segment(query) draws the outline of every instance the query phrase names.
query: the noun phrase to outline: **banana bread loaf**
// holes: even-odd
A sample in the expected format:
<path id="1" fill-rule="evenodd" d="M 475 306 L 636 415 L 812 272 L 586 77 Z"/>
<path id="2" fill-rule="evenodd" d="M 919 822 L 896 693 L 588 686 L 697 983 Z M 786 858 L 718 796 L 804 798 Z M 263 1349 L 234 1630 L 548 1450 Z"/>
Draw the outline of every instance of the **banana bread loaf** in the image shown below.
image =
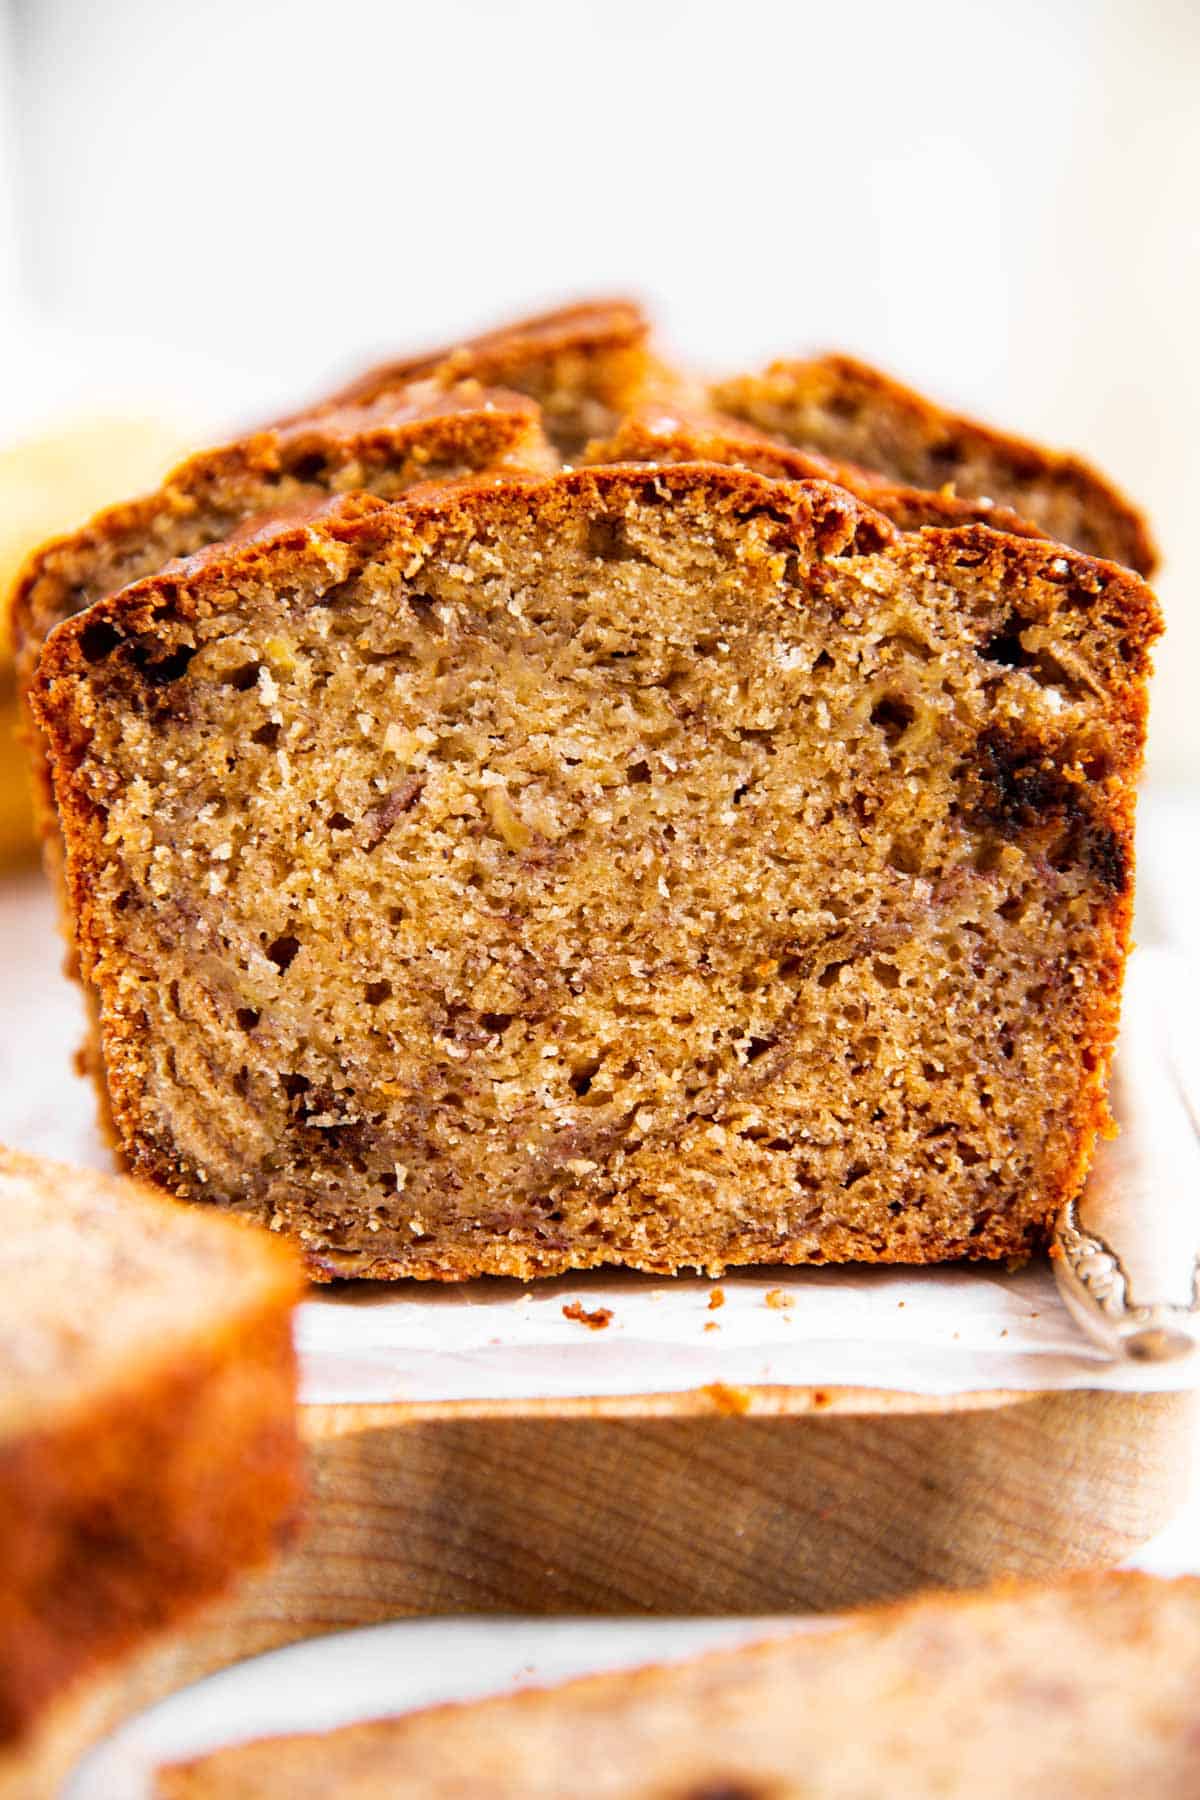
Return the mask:
<path id="1" fill-rule="evenodd" d="M 1104 1098 L 1131 916 L 1133 811 L 1156 602 L 1136 575 L 1048 543 L 975 526 L 904 533 L 839 489 L 707 464 L 601 468 L 443 489 L 365 510 L 348 502 L 139 582 L 59 626 L 45 648 L 32 697 L 51 743 L 82 965 L 98 989 L 113 1114 L 128 1163 L 179 1196 L 234 1208 L 298 1237 L 317 1275 L 524 1276 L 615 1262 L 648 1270 L 845 1259 L 912 1261 L 1025 1254 L 1085 1173 Z"/>
<path id="2" fill-rule="evenodd" d="M 948 484 L 962 498 L 989 497 L 1039 525 L 1052 538 L 1152 575 L 1157 562 L 1156 550 L 1143 515 L 1104 477 L 1076 456 L 1052 451 L 954 414 L 865 364 L 840 354 L 804 361 L 778 361 L 761 374 L 735 376 L 716 383 L 710 392 L 714 407 L 789 443 L 842 461 L 858 463 L 914 487 L 940 491 Z"/>
<path id="3" fill-rule="evenodd" d="M 78 1680 L 181 1616 L 266 1557 L 294 1528 L 302 1487 L 289 1313 L 301 1287 L 296 1260 L 282 1245 L 231 1220 L 180 1208 L 132 1184 L 0 1150 L 0 1543 L 0 1771 L 5 1771 L 45 1708 Z"/>
<path id="4" fill-rule="evenodd" d="M 1125 1800 L 1129 1796 L 1200 1793 L 1200 1581 L 1113 1574 L 1044 1588 L 1013 1587 L 972 1595 L 930 1597 L 864 1614 L 840 1627 L 676 1664 L 586 1678 L 561 1686 L 303 1735 L 234 1746 L 158 1772 L 157 1800 L 306 1800 L 336 1792 L 340 1800 L 537 1800 L 541 1797 L 636 1800 L 963 1800 Z"/>

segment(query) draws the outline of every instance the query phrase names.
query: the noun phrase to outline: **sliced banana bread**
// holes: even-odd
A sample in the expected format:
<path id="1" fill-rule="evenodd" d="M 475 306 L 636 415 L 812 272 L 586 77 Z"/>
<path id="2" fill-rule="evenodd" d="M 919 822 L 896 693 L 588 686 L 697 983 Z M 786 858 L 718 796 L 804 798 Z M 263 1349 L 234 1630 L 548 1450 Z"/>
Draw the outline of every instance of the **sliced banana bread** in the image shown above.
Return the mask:
<path id="1" fill-rule="evenodd" d="M 457 1278 L 488 1271 L 523 1276 L 614 1262 L 654 1270 L 764 1262 L 1002 1257 L 1027 1252 L 1085 1173 L 1104 1098 L 1131 913 L 1133 809 L 1157 606 L 1136 575 L 1047 543 L 976 527 L 903 533 L 832 485 L 776 482 L 730 466 L 675 464 L 466 485 L 367 509 L 351 501 L 142 581 L 58 627 L 44 651 L 33 699 L 51 743 L 81 960 L 98 991 L 112 1111 L 128 1163 L 181 1197 L 233 1207 L 299 1237 L 317 1274 Z"/>
<path id="2" fill-rule="evenodd" d="M 302 1490 L 290 1314 L 301 1284 L 297 1262 L 285 1247 L 228 1219 L 177 1208 L 134 1184 L 0 1150 L 0 1680 L 0 1752 L 15 1752 L 44 1709 L 73 1683 L 176 1619 L 267 1556 L 294 1528 Z"/>
<path id="3" fill-rule="evenodd" d="M 734 419 L 715 413 L 691 410 L 669 396 L 637 406 L 622 418 L 611 435 L 590 441 L 580 460 L 584 463 L 707 461 L 741 466 L 778 479 L 833 481 L 905 529 L 978 523 L 1018 535 L 1040 537 L 1046 533 L 1011 510 L 986 499 L 966 499 L 944 489 L 937 491 L 907 486 L 852 463 L 838 462 L 815 451 L 800 449 Z"/>
<path id="4" fill-rule="evenodd" d="M 1113 1574 L 1044 1588 L 1013 1587 L 972 1595 L 930 1597 L 861 1615 L 843 1626 L 677 1664 L 587 1678 L 559 1687 L 435 1709 L 316 1734 L 261 1740 L 159 1770 L 158 1800 L 299 1800 L 336 1793 L 340 1799 L 571 1800 L 899 1800 L 936 1795 L 951 1800 L 1126 1800 L 1126 1796 L 1200 1793 L 1200 1581 Z"/>
<path id="5" fill-rule="evenodd" d="M 541 406 L 547 433 L 562 455 L 575 455 L 589 438 L 610 430 L 619 414 L 637 402 L 658 366 L 648 353 L 649 323 L 638 304 L 627 300 L 593 299 L 513 323 L 455 345 L 375 365 L 326 400 L 325 407 L 370 400 L 424 378 L 448 383 L 470 377 L 529 395 Z"/>
<path id="6" fill-rule="evenodd" d="M 713 406 L 797 447 L 861 465 L 920 489 L 950 489 L 964 499 L 986 498 L 1015 510 L 1054 538 L 1094 555 L 1124 563 L 1146 576 L 1154 572 L 1158 556 L 1144 517 L 1106 478 L 1076 456 L 1053 451 L 955 414 L 875 369 L 841 354 L 809 360 L 776 362 L 760 374 L 738 375 L 716 383 L 710 392 Z"/>

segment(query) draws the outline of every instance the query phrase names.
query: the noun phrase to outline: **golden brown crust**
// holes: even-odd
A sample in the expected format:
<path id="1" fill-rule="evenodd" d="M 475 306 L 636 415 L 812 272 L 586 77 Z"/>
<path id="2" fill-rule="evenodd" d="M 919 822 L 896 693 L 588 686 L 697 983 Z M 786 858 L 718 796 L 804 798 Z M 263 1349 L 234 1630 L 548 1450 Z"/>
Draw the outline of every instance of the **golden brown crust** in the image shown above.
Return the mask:
<path id="1" fill-rule="evenodd" d="M 377 364 L 317 404 L 320 409 L 367 401 L 427 377 L 450 380 L 468 376 L 498 386 L 515 385 L 525 392 L 525 380 L 551 368 L 562 357 L 582 355 L 596 360 L 607 355 L 641 352 L 649 337 L 649 324 L 639 305 L 630 299 L 595 298 L 525 318 L 450 345 Z"/>
<path id="2" fill-rule="evenodd" d="M 1157 568 L 1157 550 L 1144 516 L 1113 484 L 1080 457 L 1051 450 L 950 411 L 872 367 L 847 356 L 832 354 L 806 361 L 778 361 L 760 374 L 734 376 L 715 383 L 710 394 L 716 408 L 801 446 L 862 463 L 914 486 L 940 490 L 946 482 L 956 485 L 965 499 L 984 493 L 1026 515 L 1050 535 L 1100 557 L 1123 563 L 1147 577 Z"/>
<path id="3" fill-rule="evenodd" d="M 229 1247 L 228 1305 L 217 1314 L 147 1341 L 138 1367 L 80 1388 L 70 1406 L 49 1408 L 31 1387 L 29 1426 L 0 1436 L 0 1745 L 16 1743 L 52 1697 L 228 1586 L 235 1576 L 263 1561 L 295 1531 L 303 1489 L 302 1461 L 294 1414 L 296 1373 L 289 1315 L 301 1289 L 295 1262 L 282 1246 L 227 1219 L 206 1222 L 210 1248 Z M 103 1218 L 81 1220 L 81 1232 L 161 1229 L 168 1242 L 179 1235 L 180 1216 L 159 1197 L 116 1181 L 3 1151 L 0 1176 L 45 1186 L 50 1204 L 84 1182 L 103 1196 Z"/>

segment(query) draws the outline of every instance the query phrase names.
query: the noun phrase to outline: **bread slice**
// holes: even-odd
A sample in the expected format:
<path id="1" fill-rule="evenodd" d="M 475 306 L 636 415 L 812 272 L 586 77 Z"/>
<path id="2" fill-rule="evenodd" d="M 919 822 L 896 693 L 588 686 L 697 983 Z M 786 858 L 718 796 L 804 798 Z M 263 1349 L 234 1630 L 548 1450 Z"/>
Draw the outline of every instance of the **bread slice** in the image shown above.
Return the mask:
<path id="1" fill-rule="evenodd" d="M 907 486 L 857 464 L 840 462 L 810 450 L 802 450 L 732 418 L 679 404 L 678 397 L 665 392 L 657 401 L 645 402 L 623 416 L 610 436 L 590 441 L 580 461 L 588 465 L 625 462 L 713 462 L 744 467 L 781 480 L 823 480 L 838 484 L 906 530 L 978 523 L 1019 536 L 1045 537 L 1042 529 L 1009 509 L 987 499 L 965 499 L 945 489 L 935 491 Z"/>
<path id="2" fill-rule="evenodd" d="M 1039 525 L 1049 536 L 1094 555 L 1126 564 L 1146 576 L 1153 573 L 1158 556 L 1144 517 L 1108 480 L 1076 456 L 1052 451 L 955 414 L 867 365 L 841 354 L 808 360 L 775 362 L 760 374 L 738 375 L 716 383 L 710 392 L 713 406 L 797 447 L 874 469 L 906 485 L 937 491 L 946 488 L 967 500 L 985 496 Z"/>
<path id="3" fill-rule="evenodd" d="M 335 1792 L 343 1800 L 587 1798 L 592 1800 L 851 1800 L 938 1796 L 956 1800 L 1116 1800 L 1133 1794 L 1200 1793 L 1200 1581 L 1113 1574 L 1042 1588 L 1012 1586 L 980 1594 L 931 1597 L 866 1613 L 843 1626 L 677 1664 L 587 1678 L 559 1687 L 230 1748 L 158 1771 L 157 1800 L 302 1800 Z"/>
<path id="4" fill-rule="evenodd" d="M 16 1751 L 49 1704 L 81 1678 L 176 1620 L 266 1557 L 294 1529 L 302 1488 L 289 1312 L 301 1286 L 296 1259 L 281 1245 L 225 1219 L 180 1209 L 130 1183 L 0 1150 L 0 1557 L 0 1752 Z"/>
<path id="5" fill-rule="evenodd" d="M 730 466 L 604 467 L 437 491 L 365 513 L 340 508 L 140 582 L 60 627 L 46 644 L 33 697 L 52 749 L 83 968 L 98 989 L 113 1113 L 129 1164 L 182 1197 L 230 1206 L 298 1236 L 317 1275 L 463 1277 L 486 1272 L 526 1276 L 611 1263 L 651 1270 L 851 1259 L 910 1261 L 1024 1255 L 1081 1180 L 1100 1123 L 1131 915 L 1133 816 L 1156 602 L 1136 575 L 1055 546 L 978 527 L 904 534 L 831 484 L 776 482 Z"/>
<path id="6" fill-rule="evenodd" d="M 541 406 L 546 432 L 563 456 L 575 455 L 589 438 L 611 430 L 618 416 L 636 402 L 660 367 L 648 351 L 650 324 L 638 304 L 623 299 L 593 299 L 515 322 L 455 345 L 375 365 L 322 402 L 333 407 L 373 400 L 420 380 L 451 382 L 468 377 L 529 395 Z"/>

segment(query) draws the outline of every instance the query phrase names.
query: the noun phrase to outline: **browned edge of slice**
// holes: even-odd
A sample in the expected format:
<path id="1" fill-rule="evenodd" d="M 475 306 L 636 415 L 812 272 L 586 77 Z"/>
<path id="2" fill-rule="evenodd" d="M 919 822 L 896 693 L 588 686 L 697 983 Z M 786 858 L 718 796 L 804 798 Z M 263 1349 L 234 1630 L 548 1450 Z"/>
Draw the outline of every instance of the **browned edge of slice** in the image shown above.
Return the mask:
<path id="1" fill-rule="evenodd" d="M 543 408 L 545 431 L 563 454 L 574 454 L 596 431 L 609 429 L 617 415 L 640 397 L 654 369 L 648 350 L 649 322 L 636 301 L 599 297 L 526 318 L 457 343 L 377 364 L 313 406 L 318 411 L 368 400 L 426 378 L 448 383 L 468 377 L 528 394 Z"/>
<path id="2" fill-rule="evenodd" d="M 733 375 L 713 384 L 710 401 L 718 409 L 796 445 L 845 461 L 859 462 L 905 484 L 937 491 L 951 483 L 969 500 L 983 494 L 1031 519 L 1049 535 L 1091 554 L 1127 565 L 1147 577 L 1157 568 L 1158 552 L 1143 514 L 1108 478 L 1079 456 L 1050 449 L 953 412 L 871 366 L 846 355 L 832 354 L 805 360 L 777 360 L 761 373 Z"/>

